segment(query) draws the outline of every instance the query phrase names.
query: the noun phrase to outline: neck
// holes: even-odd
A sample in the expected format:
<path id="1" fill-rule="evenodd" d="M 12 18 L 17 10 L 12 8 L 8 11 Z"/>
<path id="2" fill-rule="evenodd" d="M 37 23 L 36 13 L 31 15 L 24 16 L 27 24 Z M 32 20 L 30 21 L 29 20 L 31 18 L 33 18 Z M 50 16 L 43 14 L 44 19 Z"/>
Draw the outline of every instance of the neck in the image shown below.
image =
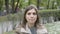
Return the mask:
<path id="1" fill-rule="evenodd" d="M 27 23 L 27 24 L 29 28 L 34 27 L 34 23 Z"/>

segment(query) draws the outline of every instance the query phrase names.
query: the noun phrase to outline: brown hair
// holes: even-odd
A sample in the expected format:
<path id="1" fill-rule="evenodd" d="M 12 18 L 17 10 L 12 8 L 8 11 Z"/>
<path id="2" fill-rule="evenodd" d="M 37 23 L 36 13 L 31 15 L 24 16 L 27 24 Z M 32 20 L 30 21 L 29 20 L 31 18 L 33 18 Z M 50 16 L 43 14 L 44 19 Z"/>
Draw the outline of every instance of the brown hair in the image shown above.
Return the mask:
<path id="1" fill-rule="evenodd" d="M 25 10 L 23 19 L 22 26 L 25 28 L 27 22 L 26 17 L 25 17 L 27 12 L 32 9 L 35 9 L 37 15 L 37 19 L 34 26 L 36 27 L 39 23 L 38 11 L 38 9 L 33 5 L 28 6 Z"/>

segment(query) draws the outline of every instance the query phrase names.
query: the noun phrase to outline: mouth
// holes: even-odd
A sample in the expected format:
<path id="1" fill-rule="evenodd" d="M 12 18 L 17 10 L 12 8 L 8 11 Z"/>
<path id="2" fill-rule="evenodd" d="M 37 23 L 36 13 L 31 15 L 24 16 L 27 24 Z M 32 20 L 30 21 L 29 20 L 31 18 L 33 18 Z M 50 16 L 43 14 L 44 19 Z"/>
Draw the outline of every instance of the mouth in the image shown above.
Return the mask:
<path id="1" fill-rule="evenodd" d="M 36 19 L 30 19 L 32 21 Z"/>

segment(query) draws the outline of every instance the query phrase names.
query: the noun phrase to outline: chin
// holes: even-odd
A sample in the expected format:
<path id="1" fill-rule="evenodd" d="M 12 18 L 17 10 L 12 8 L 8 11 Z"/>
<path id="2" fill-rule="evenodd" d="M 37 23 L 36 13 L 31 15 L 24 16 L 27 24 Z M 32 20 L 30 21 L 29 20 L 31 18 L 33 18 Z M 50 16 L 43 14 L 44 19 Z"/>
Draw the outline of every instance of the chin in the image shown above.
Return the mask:
<path id="1" fill-rule="evenodd" d="M 32 23 L 36 23 L 34 22 L 29 22 Z"/>

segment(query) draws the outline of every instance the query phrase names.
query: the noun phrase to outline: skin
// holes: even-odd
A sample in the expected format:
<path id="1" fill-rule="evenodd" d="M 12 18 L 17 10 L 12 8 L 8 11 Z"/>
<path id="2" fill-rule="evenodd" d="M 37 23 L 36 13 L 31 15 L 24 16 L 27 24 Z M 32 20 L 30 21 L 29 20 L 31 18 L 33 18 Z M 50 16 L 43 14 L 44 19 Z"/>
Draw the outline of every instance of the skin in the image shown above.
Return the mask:
<path id="1" fill-rule="evenodd" d="M 35 22 L 37 19 L 37 15 L 35 9 L 33 9 L 29 10 L 26 14 L 26 17 L 27 23 L 29 27 L 33 27 Z"/>

